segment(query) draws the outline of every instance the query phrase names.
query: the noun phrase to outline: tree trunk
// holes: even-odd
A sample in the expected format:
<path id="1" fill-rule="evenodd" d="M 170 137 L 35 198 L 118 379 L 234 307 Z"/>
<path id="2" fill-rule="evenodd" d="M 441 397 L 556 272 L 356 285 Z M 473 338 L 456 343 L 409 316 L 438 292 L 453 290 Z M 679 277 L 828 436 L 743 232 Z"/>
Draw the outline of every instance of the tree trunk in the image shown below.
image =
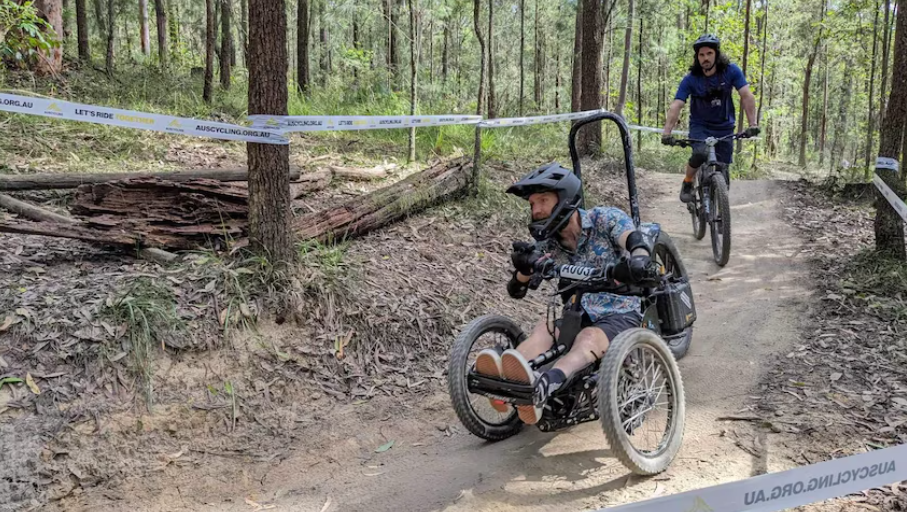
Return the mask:
<path id="1" fill-rule="evenodd" d="M 302 240 L 316 239 L 325 242 L 363 235 L 375 229 L 449 199 L 464 195 L 470 182 L 473 167 L 467 157 L 455 161 L 440 163 L 399 182 L 366 195 L 352 199 L 343 204 L 321 211 L 300 216 L 294 222 L 293 229 L 297 237 Z"/>
<path id="2" fill-rule="evenodd" d="M 247 143 L 249 173 L 249 233 L 252 247 L 281 268 L 294 260 L 290 234 L 290 220 L 289 145 Z M 286 40 L 287 36 L 287 14 L 284 0 L 249 0 L 250 35 L 249 47 L 250 57 L 248 104 L 250 114 L 287 115 L 288 101 L 287 78 L 288 56 Z"/>
<path id="3" fill-rule="evenodd" d="M 243 56 L 243 61 L 246 68 L 250 67 L 249 66 L 248 39 L 248 0 L 241 0 L 241 36 Z M 309 0 L 305 0 L 307 5 Z"/>
<path id="4" fill-rule="evenodd" d="M 560 102 L 561 76 L 561 71 L 560 48 L 556 48 L 555 52 L 556 58 L 556 64 L 555 87 L 555 111 L 560 112 Z"/>
<path id="5" fill-rule="evenodd" d="M 611 84 L 611 63 L 613 55 L 613 33 L 614 31 L 612 22 L 609 18 L 608 25 L 608 40 L 609 40 L 607 57 L 605 64 L 605 76 L 604 80 L 605 90 L 605 97 L 603 105 L 606 109 L 610 108 Z"/>
<path id="6" fill-rule="evenodd" d="M 759 99 L 756 118 L 758 124 L 762 124 L 762 115 L 763 101 L 766 95 L 765 80 L 765 67 L 766 57 L 768 53 L 767 39 L 768 23 L 768 0 L 764 0 L 764 12 L 761 26 L 762 30 L 762 47 L 760 69 L 760 76 L 758 84 L 758 89 Z M 758 144 L 753 151 L 753 167 L 755 168 L 758 156 Z"/>
<path id="7" fill-rule="evenodd" d="M 179 50 L 180 46 L 179 8 L 177 1 L 172 1 L 169 3 L 170 11 L 167 17 L 168 25 L 171 60 L 178 63 L 181 61 Z"/>
<path id="8" fill-rule="evenodd" d="M 643 50 L 644 28 L 644 22 L 645 16 L 640 16 L 639 26 L 638 47 L 637 80 L 637 122 L 639 126 L 643 126 L 643 115 L 644 107 L 643 103 L 642 84 Z M 637 131 L 637 151 L 641 151 L 642 137 L 642 131 Z M 640 8 L 644 13 L 644 9 L 641 4 Z"/>
<path id="9" fill-rule="evenodd" d="M 524 67 L 525 47 L 525 0 L 520 0 L 520 4 L 519 8 L 520 12 L 520 32 L 519 77 L 519 116 L 524 116 L 524 93 L 525 71 Z"/>
<path id="10" fill-rule="evenodd" d="M 53 37 L 62 39 L 64 34 L 63 25 L 63 8 L 61 0 L 37 0 L 34 5 L 37 10 L 39 15 L 49 23 L 55 33 Z M 58 75 L 62 70 L 63 45 L 62 44 L 47 51 L 40 52 L 40 58 L 37 69 L 40 73 L 48 75 Z"/>
<path id="11" fill-rule="evenodd" d="M 409 0 L 409 26 L 411 67 L 410 80 L 410 115 L 415 117 L 417 106 L 417 78 L 420 49 L 421 51 L 420 34 L 421 30 L 417 27 L 416 6 L 416 0 Z M 408 162 L 413 162 L 416 157 L 416 136 L 415 127 L 411 127 L 409 134 L 409 147 Z"/>
<path id="12" fill-rule="evenodd" d="M 108 24 L 107 29 L 107 41 L 106 64 L 106 68 L 108 75 L 112 76 L 114 71 L 114 48 L 115 22 L 116 14 L 114 0 L 108 0 L 107 5 L 107 20 Z"/>
<path id="13" fill-rule="evenodd" d="M 480 69 L 478 85 L 476 115 L 482 116 L 483 110 L 483 101 L 485 94 L 484 90 L 486 61 L 485 42 L 481 30 L 481 23 L 480 14 L 481 0 L 473 0 L 473 14 L 474 28 L 480 51 Z M 477 127 L 475 130 L 474 151 L 472 174 L 470 180 L 470 187 L 473 192 L 477 191 L 478 183 L 478 174 L 480 162 L 481 134 L 481 129 Z"/>
<path id="14" fill-rule="evenodd" d="M 399 25 L 398 6 L 399 0 L 388 0 L 390 36 L 390 60 L 389 65 L 395 86 L 399 83 L 400 62 L 399 49 Z"/>
<path id="15" fill-rule="evenodd" d="M 896 16 L 896 25 L 894 47 L 893 74 L 891 92 L 881 127 L 879 156 L 896 160 L 902 149 L 902 140 L 907 122 L 907 14 L 903 9 L 899 9 Z M 905 260 L 904 222 L 888 203 L 886 199 L 877 192 L 877 209 L 875 221 L 876 250 L 887 253 L 900 260 Z M 876 168 L 876 172 L 892 189 L 899 197 L 904 198 L 904 178 L 907 173 L 907 166 L 902 166 L 900 176 L 896 171 Z"/>
<path id="16" fill-rule="evenodd" d="M 63 37 L 64 41 L 68 42 L 71 38 L 72 26 L 71 20 L 68 14 L 70 11 L 70 0 L 62 0 L 62 16 L 61 24 L 62 22 Z"/>
<path id="17" fill-rule="evenodd" d="M 325 0 L 318 0 L 319 11 L 318 15 L 319 19 L 319 28 L 321 49 L 320 58 L 321 82 L 323 86 L 327 84 L 327 79 L 330 73 L 331 68 L 329 42 L 329 32 L 327 26 L 325 12 Z"/>
<path id="18" fill-rule="evenodd" d="M 78 54 L 80 59 L 85 62 L 90 62 L 91 59 L 89 41 L 89 34 L 88 21 L 85 2 L 87 0 L 76 0 L 76 16 L 78 48 Z"/>
<path id="19" fill-rule="evenodd" d="M 819 165 L 820 167 L 824 165 L 825 157 L 825 150 L 827 134 L 827 125 L 828 93 L 828 49 L 826 44 L 825 50 L 823 56 L 824 71 L 823 75 L 823 102 L 820 125 L 819 146 Z"/>
<path id="20" fill-rule="evenodd" d="M 535 14 L 534 65 L 534 100 L 537 109 L 541 109 L 543 102 L 542 77 L 543 67 L 540 36 L 539 3 L 541 0 L 535 0 Z"/>
<path id="21" fill-rule="evenodd" d="M 575 31 L 573 59 L 572 65 L 571 102 L 571 111 L 576 112 L 581 111 L 582 91 L 582 61 L 583 39 L 583 6 L 584 0 L 578 0 L 576 8 Z"/>
<path id="22" fill-rule="evenodd" d="M 629 74 L 630 57 L 632 48 L 632 35 L 633 19 L 635 14 L 634 9 L 634 0 L 629 0 L 628 21 L 625 34 L 625 48 L 619 96 L 615 111 L 617 115 L 623 116 L 623 112 L 626 105 L 627 89 Z"/>
<path id="23" fill-rule="evenodd" d="M 602 50 L 601 11 L 601 3 L 596 0 L 588 0 L 583 2 L 582 53 L 582 77 L 581 110 L 592 110 L 601 108 L 601 76 L 602 72 L 601 59 Z M 578 151 L 581 156 L 587 156 L 598 155 L 601 151 L 602 137 L 601 123 L 593 123 L 583 128 L 578 134 Z"/>
<path id="24" fill-rule="evenodd" d="M 148 23 L 148 6 L 147 4 L 148 0 L 139 0 L 140 33 L 141 45 L 141 51 L 143 55 L 149 55 L 150 51 L 150 35 Z"/>
<path id="25" fill-rule="evenodd" d="M 869 103 L 867 123 L 868 124 L 866 150 L 865 153 L 865 179 L 869 181 L 872 168 L 871 163 L 871 158 L 874 143 L 873 138 L 875 129 L 874 122 L 875 99 L 874 92 L 876 72 L 877 55 L 879 32 L 878 34 L 879 20 L 879 12 L 880 6 L 878 1 L 875 2 L 875 12 L 872 37 L 873 43 L 869 89 Z"/>
<path id="26" fill-rule="evenodd" d="M 298 0 L 297 25 L 297 86 L 300 93 L 305 95 L 308 91 L 310 86 L 309 41 L 310 28 L 309 9 L 309 0 Z"/>
<path id="27" fill-rule="evenodd" d="M 884 119 L 887 99 L 887 91 L 889 60 L 890 51 L 891 31 L 890 15 L 891 7 L 891 0 L 883 0 L 885 8 L 884 13 L 883 41 L 882 56 L 882 68 L 880 77 L 881 85 L 881 92 L 879 112 L 879 120 Z"/>
<path id="28" fill-rule="evenodd" d="M 744 45 L 742 61 L 742 71 L 745 77 L 747 75 L 747 71 L 749 51 L 750 29 L 751 10 L 752 0 L 746 0 L 745 20 L 744 31 Z M 742 104 L 739 109 L 738 118 L 738 133 L 743 131 L 744 109 Z M 742 140 L 737 140 L 736 153 L 739 159 L 739 155 L 742 150 Z"/>
<path id="29" fill-rule="evenodd" d="M 801 112 L 801 126 L 799 142 L 799 155 L 798 166 L 805 167 L 807 162 L 806 157 L 806 150 L 808 134 L 809 104 L 810 97 L 809 93 L 813 69 L 821 38 L 821 35 L 816 38 L 811 54 L 809 56 L 806 68 L 802 95 Z"/>
<path id="30" fill-rule="evenodd" d="M 165 6 L 165 0 L 154 0 L 157 34 L 158 54 L 158 58 L 162 67 L 166 67 L 167 59 L 167 14 Z"/>
<path id="31" fill-rule="evenodd" d="M 215 47 L 215 19 L 214 2 L 217 0 L 206 0 L 206 54 L 203 93 L 203 100 L 210 104 L 212 100 Z"/>
<path id="32" fill-rule="evenodd" d="M 230 0 L 222 0 L 221 9 L 221 48 L 220 71 L 220 79 L 222 88 L 226 90 L 230 88 L 231 82 L 231 74 L 232 56 L 234 56 L 232 30 L 231 26 L 232 24 L 232 6 Z"/>
<path id="33" fill-rule="evenodd" d="M 450 20 L 446 19 L 444 26 L 443 33 L 442 62 L 442 84 L 446 86 L 448 79 L 449 57 L 449 49 L 450 29 L 449 31 Z"/>
<path id="34" fill-rule="evenodd" d="M 488 0 L 488 31 L 487 35 L 488 55 L 488 102 L 487 117 L 491 119 L 497 117 L 496 112 L 496 103 L 494 77 L 495 74 L 494 67 L 495 56 L 494 51 L 494 29 L 493 22 L 494 0 Z"/>

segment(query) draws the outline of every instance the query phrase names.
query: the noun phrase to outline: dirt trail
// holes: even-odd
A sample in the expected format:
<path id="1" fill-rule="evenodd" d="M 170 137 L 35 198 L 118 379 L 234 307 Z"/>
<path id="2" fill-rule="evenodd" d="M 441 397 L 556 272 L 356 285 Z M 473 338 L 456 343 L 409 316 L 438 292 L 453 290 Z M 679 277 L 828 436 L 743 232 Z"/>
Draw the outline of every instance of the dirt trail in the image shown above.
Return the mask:
<path id="1" fill-rule="evenodd" d="M 781 469 L 762 435 L 754 437 L 749 425 L 715 420 L 722 416 L 737 414 L 757 392 L 760 379 L 769 368 L 770 356 L 786 351 L 796 340 L 798 316 L 805 310 L 805 263 L 797 257 L 800 247 L 795 231 L 782 221 L 784 187 L 769 181 L 734 182 L 731 191 L 733 239 L 731 262 L 722 270 L 712 262 L 709 236 L 698 242 L 692 237 L 688 214 L 678 200 L 679 175 L 649 175 L 645 178 L 658 194 L 643 200 L 643 220 L 660 222 L 677 244 L 693 279 L 699 317 L 691 350 L 681 364 L 687 397 L 687 422 L 683 450 L 667 473 L 647 480 L 630 475 L 611 454 L 598 423 L 590 423 L 556 434 L 544 434 L 533 428 L 505 441 L 490 445 L 464 432 L 441 394 L 430 402 L 410 403 L 411 418 L 365 422 L 352 413 L 349 420 L 325 426 L 337 441 L 326 447 L 295 447 L 295 454 L 266 468 L 223 459 L 218 465 L 232 464 L 240 477 L 228 476 L 215 466 L 198 463 L 132 482 L 80 501 L 87 509 L 102 502 L 107 510 L 254 510 L 254 502 L 277 505 L 277 510 L 398 512 L 403 511 L 581 511 L 704 487 Z M 374 453 L 375 448 L 390 438 L 397 442 L 388 452 Z M 438 432 L 449 426 L 448 436 Z"/>

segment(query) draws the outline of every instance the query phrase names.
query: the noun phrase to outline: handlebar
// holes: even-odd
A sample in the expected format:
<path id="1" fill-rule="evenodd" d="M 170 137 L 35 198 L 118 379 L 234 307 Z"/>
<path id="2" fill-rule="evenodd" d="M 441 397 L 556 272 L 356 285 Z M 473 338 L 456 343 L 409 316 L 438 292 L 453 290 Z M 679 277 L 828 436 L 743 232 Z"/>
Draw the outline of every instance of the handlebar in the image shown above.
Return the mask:
<path id="1" fill-rule="evenodd" d="M 651 268 L 652 272 L 633 283 L 619 283 L 615 278 L 616 271 L 623 265 L 628 265 L 628 260 L 622 259 L 619 263 L 599 268 L 575 265 L 557 265 L 552 258 L 539 259 L 535 264 L 535 271 L 530 280 L 529 287 L 534 290 L 544 281 L 558 278 L 599 291 L 623 289 L 627 290 L 627 285 L 645 286 L 650 285 L 656 285 L 661 278 L 656 268 Z M 627 269 L 621 269 L 622 273 Z"/>
<path id="2" fill-rule="evenodd" d="M 696 144 L 703 143 L 707 145 L 713 145 L 721 141 L 730 139 L 732 140 L 752 138 L 746 135 L 745 131 L 740 133 L 732 134 L 722 137 L 717 138 L 715 137 L 708 137 L 705 139 L 675 139 L 671 145 L 685 148 Z"/>

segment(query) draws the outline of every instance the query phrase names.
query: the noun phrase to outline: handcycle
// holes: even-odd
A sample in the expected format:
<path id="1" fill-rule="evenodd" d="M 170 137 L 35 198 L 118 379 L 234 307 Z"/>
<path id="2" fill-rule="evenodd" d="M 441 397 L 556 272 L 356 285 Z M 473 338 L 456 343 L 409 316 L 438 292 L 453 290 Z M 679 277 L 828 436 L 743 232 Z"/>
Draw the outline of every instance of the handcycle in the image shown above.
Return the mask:
<path id="1" fill-rule="evenodd" d="M 718 138 L 710 137 L 703 140 L 695 139 L 675 139 L 672 145 L 689 148 L 695 144 L 704 144 L 708 150 L 707 161 L 697 169 L 694 181 L 694 199 L 686 206 L 692 217 L 693 232 L 696 239 L 701 240 L 705 235 L 705 227 L 709 225 L 714 261 L 720 266 L 725 266 L 729 259 L 731 246 L 731 215 L 729 203 L 730 178 L 728 165 L 717 160 L 715 147 L 720 141 L 748 138 L 744 132 Z"/>
<path id="2" fill-rule="evenodd" d="M 549 331 L 557 334 L 553 348 L 529 362 L 532 371 L 543 371 L 568 352 L 581 329 L 583 294 L 603 292 L 641 297 L 643 318 L 640 326 L 626 331 L 615 337 L 601 360 L 572 376 L 568 383 L 549 397 L 537 426 L 542 431 L 553 432 L 586 422 L 599 420 L 615 456 L 632 472 L 643 475 L 657 474 L 667 469 L 681 447 L 685 420 L 685 401 L 682 381 L 675 355 L 682 356 L 688 349 L 696 316 L 690 282 L 678 252 L 667 234 L 655 223 L 640 223 L 629 135 L 624 119 L 607 112 L 601 112 L 574 125 L 569 140 L 575 173 L 581 173 L 574 143 L 576 133 L 582 125 L 605 119 L 613 120 L 618 126 L 624 143 L 632 216 L 639 230 L 644 233 L 657 266 L 654 273 L 635 283 L 618 282 L 614 277 L 615 266 L 597 268 L 568 265 L 557 266 L 550 260 L 538 260 L 529 287 L 536 290 L 544 281 L 558 279 L 560 286 L 553 296 L 567 299 L 558 332 L 553 329 L 560 306 L 549 306 Z M 514 406 L 503 414 L 491 406 L 489 398 L 515 406 L 532 404 L 532 389 L 530 385 L 477 374 L 474 367 L 475 357 L 483 348 L 495 348 L 500 351 L 517 346 L 527 338 L 520 326 L 507 317 L 491 314 L 474 319 L 460 332 L 451 349 L 448 371 L 448 386 L 453 406 L 460 421 L 472 434 L 487 440 L 498 441 L 517 434 L 523 425 Z M 652 421 L 664 426 L 651 429 Z"/>

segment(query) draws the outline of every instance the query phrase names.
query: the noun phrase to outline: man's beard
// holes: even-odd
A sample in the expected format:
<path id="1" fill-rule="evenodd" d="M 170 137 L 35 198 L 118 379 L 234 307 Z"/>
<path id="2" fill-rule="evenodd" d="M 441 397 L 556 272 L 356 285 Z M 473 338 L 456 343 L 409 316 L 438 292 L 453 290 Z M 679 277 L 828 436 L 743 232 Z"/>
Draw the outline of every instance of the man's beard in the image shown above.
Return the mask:
<path id="1" fill-rule="evenodd" d="M 703 71 L 709 71 L 714 67 L 714 63 L 710 62 L 707 61 L 706 63 L 702 64 L 701 65 L 702 70 L 703 68 Z"/>

